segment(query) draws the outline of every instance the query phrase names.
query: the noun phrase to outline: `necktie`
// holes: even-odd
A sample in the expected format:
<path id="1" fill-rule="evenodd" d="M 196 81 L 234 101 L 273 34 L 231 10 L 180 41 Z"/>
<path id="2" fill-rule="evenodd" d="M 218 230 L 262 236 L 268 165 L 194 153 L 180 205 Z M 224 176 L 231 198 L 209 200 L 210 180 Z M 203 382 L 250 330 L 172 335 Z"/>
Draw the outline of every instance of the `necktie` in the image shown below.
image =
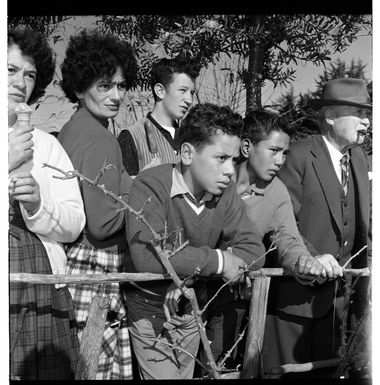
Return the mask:
<path id="1" fill-rule="evenodd" d="M 341 165 L 342 184 L 345 194 L 347 193 L 348 182 L 349 176 L 349 164 L 350 156 L 347 152 L 346 154 L 344 154 L 340 161 Z"/>

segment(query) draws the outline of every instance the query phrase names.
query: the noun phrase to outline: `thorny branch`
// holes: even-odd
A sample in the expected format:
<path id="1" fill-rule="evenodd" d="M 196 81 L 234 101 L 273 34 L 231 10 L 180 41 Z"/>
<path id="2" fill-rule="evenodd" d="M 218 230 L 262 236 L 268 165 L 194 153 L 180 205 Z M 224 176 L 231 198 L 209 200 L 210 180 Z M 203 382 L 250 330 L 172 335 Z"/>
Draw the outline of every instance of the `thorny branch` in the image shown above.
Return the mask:
<path id="1" fill-rule="evenodd" d="M 99 183 L 101 176 L 109 169 L 116 166 L 107 163 L 107 158 L 103 166 L 96 177 L 92 180 L 76 170 L 67 172 L 57 167 L 44 163 L 42 167 L 48 167 L 59 172 L 64 176 L 52 176 L 55 178 L 64 180 L 68 179 L 72 179 L 77 177 L 98 188 L 121 204 L 120 210 L 128 210 L 144 223 L 153 235 L 151 242 L 171 278 L 182 293 L 190 302 L 204 349 L 207 356 L 209 368 L 206 368 L 198 359 L 188 352 L 178 346 L 167 344 L 162 341 L 156 341 L 171 348 L 179 350 L 189 355 L 203 367 L 216 379 L 220 378 L 219 372 L 223 370 L 223 365 L 244 335 L 245 329 L 239 334 L 239 338 L 227 353 L 220 363 L 216 365 L 205 330 L 201 315 L 224 287 L 230 284 L 236 277 L 225 283 L 200 311 L 194 289 L 186 286 L 187 280 L 191 280 L 199 274 L 196 268 L 193 276 L 185 279 L 181 280 L 171 265 L 169 259 L 187 246 L 188 240 L 182 243 L 180 229 L 178 232 L 177 243 L 179 246 L 173 250 L 169 250 L 165 248 L 168 233 L 166 227 L 164 234 L 160 235 L 145 218 L 143 214 L 145 209 L 152 199 L 149 197 L 140 210 L 136 210 L 130 206 L 123 198 L 106 189 L 105 186 Z M 346 269 L 346 266 L 368 246 L 365 246 L 348 260 L 342 268 L 346 279 L 344 299 L 344 310 L 342 327 L 341 332 L 342 340 L 340 368 L 347 374 L 347 366 L 349 359 L 347 349 L 347 323 L 349 303 L 355 285 L 359 278 L 364 275 L 369 275 L 368 268 L 364 269 Z M 257 260 L 253 261 L 246 269 L 242 269 L 242 274 L 247 274 L 252 278 L 259 275 L 265 275 L 265 269 L 249 272 L 249 268 L 260 259 L 276 247 L 272 248 L 273 243 L 268 251 Z M 356 281 L 352 285 L 352 276 L 356 276 Z M 280 271 L 277 275 L 284 275 Z"/>
<path id="2" fill-rule="evenodd" d="M 88 182 L 90 185 L 99 187 L 105 194 L 110 196 L 121 204 L 122 208 L 127 210 L 133 214 L 147 226 L 153 236 L 151 243 L 171 278 L 182 293 L 190 302 L 196 322 L 200 337 L 206 353 L 210 372 L 215 379 L 220 378 L 210 347 L 203 322 L 202 323 L 201 314 L 194 289 L 186 287 L 181 280 L 170 263 L 169 258 L 177 253 L 187 245 L 188 240 L 174 250 L 170 251 L 162 247 L 162 240 L 164 245 L 167 237 L 167 229 L 162 237 L 156 231 L 146 219 L 143 214 L 144 210 L 151 198 L 149 198 L 142 208 L 138 211 L 133 208 L 119 196 L 105 188 L 105 186 L 98 183 L 101 177 L 107 169 L 113 166 L 107 164 L 107 158 L 102 168 L 94 180 L 90 179 L 76 170 L 66 172 L 60 168 L 43 163 L 43 167 L 49 167 L 63 174 L 63 177 L 53 176 L 59 179 L 71 179 L 77 177 Z"/>
<path id="3" fill-rule="evenodd" d="M 276 245 L 275 247 L 271 247 L 273 246 L 273 242 L 272 244 L 268 250 L 259 258 L 251 262 L 251 263 L 246 269 L 240 268 L 242 269 L 242 273 L 240 273 L 228 281 L 223 284 L 216 292 L 212 298 L 208 301 L 204 307 L 203 306 L 202 313 L 204 313 L 207 309 L 208 307 L 217 296 L 223 288 L 230 284 L 237 276 L 245 273 L 249 272 L 250 267 L 255 263 L 259 261 L 260 259 L 264 258 L 267 254 L 276 249 Z"/>

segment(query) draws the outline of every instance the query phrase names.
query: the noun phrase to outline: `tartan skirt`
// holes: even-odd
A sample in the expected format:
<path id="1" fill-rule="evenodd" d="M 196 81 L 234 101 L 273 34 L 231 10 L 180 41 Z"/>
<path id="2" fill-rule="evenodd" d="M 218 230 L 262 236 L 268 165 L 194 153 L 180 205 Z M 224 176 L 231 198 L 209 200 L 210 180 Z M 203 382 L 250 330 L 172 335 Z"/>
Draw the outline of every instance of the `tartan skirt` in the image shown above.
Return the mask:
<path id="1" fill-rule="evenodd" d="M 106 326 L 104 331 L 97 372 L 95 378 L 97 380 L 117 380 L 132 379 L 132 362 L 129 332 L 126 320 L 126 304 L 123 296 L 121 293 L 119 283 L 103 283 L 101 284 L 72 284 L 68 285 L 74 304 L 74 311 L 78 329 L 78 335 L 80 340 L 87 320 L 89 309 L 92 299 L 96 295 L 105 296 L 109 296 L 110 300 L 110 304 L 107 316 Z M 66 246 L 66 251 L 68 259 L 66 274 L 101 274 L 122 271 L 122 260 L 124 256 L 124 252 L 115 252 L 107 250 L 95 248 L 87 245 L 82 242 L 75 242 Z"/>
<path id="2" fill-rule="evenodd" d="M 79 355 L 79 342 L 75 322 L 72 300 L 67 287 L 56 289 L 55 285 L 18 283 L 10 283 L 9 288 L 10 378 L 12 379 L 33 380 L 57 380 L 74 379 L 76 367 Z M 13 273 L 29 273 L 52 274 L 50 263 L 45 249 L 40 239 L 26 228 L 22 218 L 14 216 L 10 221 L 9 234 L 9 270 Z"/>

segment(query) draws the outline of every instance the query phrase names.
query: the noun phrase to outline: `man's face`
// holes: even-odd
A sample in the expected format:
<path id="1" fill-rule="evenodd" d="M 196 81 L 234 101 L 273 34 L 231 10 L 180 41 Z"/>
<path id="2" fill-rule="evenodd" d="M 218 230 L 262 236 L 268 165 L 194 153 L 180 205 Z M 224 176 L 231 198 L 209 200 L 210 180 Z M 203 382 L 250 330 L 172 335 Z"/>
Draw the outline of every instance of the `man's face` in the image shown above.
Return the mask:
<path id="1" fill-rule="evenodd" d="M 370 124 L 369 120 L 366 114 L 366 110 L 359 107 L 351 106 L 334 106 L 333 110 L 334 112 L 331 120 L 329 123 L 332 127 L 329 134 L 341 149 L 353 147 L 355 145 L 362 144 Z"/>
<path id="2" fill-rule="evenodd" d="M 268 137 L 252 146 L 251 145 L 248 162 L 248 171 L 251 179 L 253 180 L 257 178 L 269 182 L 275 177 L 280 169 L 285 164 L 287 153 L 288 155 L 290 141 L 289 137 L 286 133 L 279 131 L 272 131 Z"/>
<path id="3" fill-rule="evenodd" d="M 118 68 L 112 79 L 99 79 L 84 92 L 78 94 L 78 97 L 81 101 L 88 109 L 90 112 L 100 119 L 106 119 L 115 117 L 118 113 L 121 104 L 126 94 L 126 87 L 125 80 L 120 68 Z"/>
<path id="4" fill-rule="evenodd" d="M 228 185 L 234 172 L 235 161 L 239 155 L 240 141 L 240 137 L 224 134 L 219 131 L 213 137 L 212 143 L 205 145 L 198 150 L 194 149 L 191 161 L 190 170 L 188 177 L 185 181 L 191 191 L 198 201 L 206 191 L 214 195 L 221 195 Z"/>
<path id="5" fill-rule="evenodd" d="M 172 82 L 164 89 L 163 103 L 162 104 L 164 109 L 169 117 L 174 120 L 182 119 L 192 104 L 195 87 L 194 81 L 186 74 L 183 73 L 179 74 L 174 73 Z"/>

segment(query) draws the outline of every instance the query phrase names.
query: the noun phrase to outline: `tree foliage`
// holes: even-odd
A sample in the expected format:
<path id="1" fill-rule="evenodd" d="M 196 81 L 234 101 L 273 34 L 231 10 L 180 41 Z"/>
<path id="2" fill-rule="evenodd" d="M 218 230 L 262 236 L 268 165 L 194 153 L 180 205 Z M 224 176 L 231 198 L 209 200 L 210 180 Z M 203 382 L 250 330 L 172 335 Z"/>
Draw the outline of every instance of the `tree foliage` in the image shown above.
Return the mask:
<path id="1" fill-rule="evenodd" d="M 261 90 L 267 80 L 275 85 L 290 85 L 295 79 L 296 66 L 301 62 L 309 62 L 319 65 L 329 61 L 332 54 L 341 52 L 356 39 L 359 33 L 371 33 L 372 20 L 369 15 L 330 15 L 306 14 L 280 15 L 276 14 L 258 15 L 203 15 L 106 15 L 98 16 L 98 29 L 112 33 L 132 43 L 138 55 L 140 67 L 138 79 L 136 86 L 147 89 L 149 85 L 149 72 L 154 61 L 163 56 L 170 57 L 181 55 L 198 59 L 203 66 L 216 62 L 222 53 L 229 55 L 238 55 L 246 59 L 247 65 L 238 74 L 246 90 L 246 110 L 261 107 Z M 27 23 L 48 35 L 53 33 L 56 23 L 65 20 L 67 16 L 30 16 L 28 17 L 9 18 L 8 23 L 12 25 L 19 23 Z"/>
<path id="2" fill-rule="evenodd" d="M 173 57 L 179 55 L 197 58 L 203 66 L 216 61 L 222 52 L 228 55 L 238 55 L 247 59 L 247 66 L 239 74 L 246 89 L 246 110 L 261 107 L 261 89 L 266 81 L 272 82 L 274 86 L 291 84 L 295 79 L 296 66 L 301 62 L 309 62 L 319 65 L 329 61 L 332 54 L 341 52 L 356 39 L 359 33 L 371 33 L 371 18 L 367 15 L 324 15 L 312 14 L 274 15 L 145 15 L 119 16 L 103 16 L 99 22 L 101 29 L 118 35 L 133 42 L 141 60 L 140 67 L 141 74 L 139 78 L 140 86 L 147 86 L 147 76 L 153 60 L 161 56 Z"/>

